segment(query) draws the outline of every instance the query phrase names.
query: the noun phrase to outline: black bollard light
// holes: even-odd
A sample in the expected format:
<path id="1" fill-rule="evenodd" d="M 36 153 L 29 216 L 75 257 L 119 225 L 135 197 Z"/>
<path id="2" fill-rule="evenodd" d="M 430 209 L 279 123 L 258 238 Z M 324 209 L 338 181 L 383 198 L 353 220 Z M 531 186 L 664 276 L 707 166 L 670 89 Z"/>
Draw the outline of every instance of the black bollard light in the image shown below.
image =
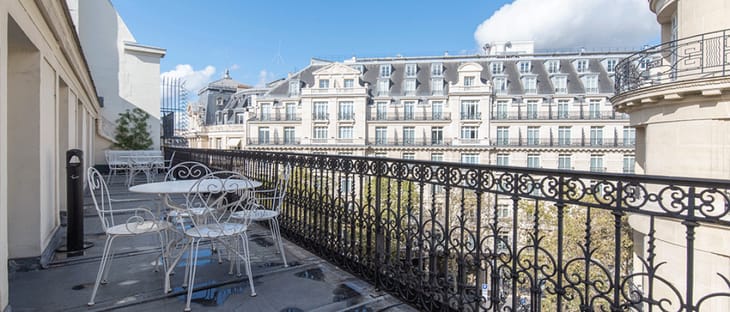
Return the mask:
<path id="1" fill-rule="evenodd" d="M 66 188 L 67 194 L 67 235 L 66 246 L 60 248 L 59 251 L 69 252 L 69 256 L 77 256 L 82 254 L 79 252 L 92 246 L 92 244 L 84 241 L 84 222 L 83 199 L 83 178 L 84 174 L 83 165 L 83 151 L 78 149 L 71 149 L 66 152 L 66 162 L 67 184 Z"/>

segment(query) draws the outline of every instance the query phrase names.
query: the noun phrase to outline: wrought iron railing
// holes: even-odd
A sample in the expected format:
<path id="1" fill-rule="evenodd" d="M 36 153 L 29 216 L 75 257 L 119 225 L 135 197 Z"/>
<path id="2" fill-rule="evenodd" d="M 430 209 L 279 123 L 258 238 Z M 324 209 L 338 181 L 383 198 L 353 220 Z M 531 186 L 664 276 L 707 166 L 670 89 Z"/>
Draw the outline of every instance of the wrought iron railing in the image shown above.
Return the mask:
<path id="1" fill-rule="evenodd" d="M 683 80 L 727 76 L 730 72 L 730 30 L 723 30 L 693 36 L 660 44 L 636 53 L 620 61 L 615 68 L 615 94 L 618 95 L 638 89 Z"/>
<path id="2" fill-rule="evenodd" d="M 290 240 L 370 282 L 422 310 L 441 311 L 717 311 L 712 304 L 730 304 L 730 284 L 724 275 L 727 269 L 720 263 L 710 274 L 698 265 L 696 253 L 706 252 L 706 246 L 718 245 L 717 237 L 705 231 L 730 231 L 730 181 L 644 176 L 361 157 L 244 151 L 166 148 L 166 154 L 176 151 L 175 161 L 195 160 L 217 169 L 236 170 L 267 185 L 271 184 L 284 163 L 292 164 L 293 169 L 280 221 L 282 232 Z M 723 286 L 707 291 L 698 288 L 718 279 Z M 667 236 L 675 237 L 680 243 L 672 245 L 659 242 Z"/>

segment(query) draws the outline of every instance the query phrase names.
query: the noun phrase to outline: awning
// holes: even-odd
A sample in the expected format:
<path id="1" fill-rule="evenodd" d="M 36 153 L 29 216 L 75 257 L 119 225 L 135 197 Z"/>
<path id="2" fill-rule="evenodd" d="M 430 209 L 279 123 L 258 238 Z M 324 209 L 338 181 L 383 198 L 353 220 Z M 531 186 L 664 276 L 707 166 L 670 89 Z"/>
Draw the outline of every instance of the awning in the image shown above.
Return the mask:
<path id="1" fill-rule="evenodd" d="M 239 146 L 240 140 L 241 139 L 229 139 L 227 142 L 228 147 L 231 148 L 237 148 Z"/>

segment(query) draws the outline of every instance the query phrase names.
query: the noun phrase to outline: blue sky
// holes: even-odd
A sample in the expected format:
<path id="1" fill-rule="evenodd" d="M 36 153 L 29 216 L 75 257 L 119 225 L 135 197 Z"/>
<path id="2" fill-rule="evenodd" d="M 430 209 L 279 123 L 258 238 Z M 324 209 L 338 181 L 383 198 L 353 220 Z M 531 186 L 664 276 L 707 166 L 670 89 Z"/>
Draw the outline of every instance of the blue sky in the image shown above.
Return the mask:
<path id="1" fill-rule="evenodd" d="M 162 59 L 161 72 L 186 79 L 193 89 L 221 77 L 227 67 L 236 81 L 254 85 L 278 78 L 306 66 L 312 57 L 341 61 L 350 57 L 442 55 L 446 50 L 451 54 L 477 53 L 482 43 L 494 40 L 535 40 L 538 49 L 554 49 L 577 48 L 581 46 L 616 47 L 639 46 L 652 40 L 652 35 L 659 33 L 645 0 L 466 0 L 446 1 L 424 0 L 373 0 L 365 2 L 345 1 L 242 1 L 238 0 L 192 1 L 111 0 L 113 4 L 139 43 L 167 48 L 167 55 Z M 647 28 L 637 36 L 636 23 Z M 640 38 L 624 42 L 628 33 Z M 627 19 L 617 25 L 606 26 L 618 19 Z M 537 25 L 529 21 L 541 21 Z"/>

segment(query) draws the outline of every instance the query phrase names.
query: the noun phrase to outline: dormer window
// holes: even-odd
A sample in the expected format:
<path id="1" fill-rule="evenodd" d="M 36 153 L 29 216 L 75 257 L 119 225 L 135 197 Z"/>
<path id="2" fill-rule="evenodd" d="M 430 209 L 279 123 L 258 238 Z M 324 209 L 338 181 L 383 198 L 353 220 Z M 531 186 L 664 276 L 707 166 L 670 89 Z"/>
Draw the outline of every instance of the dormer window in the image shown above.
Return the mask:
<path id="1" fill-rule="evenodd" d="M 431 87 L 432 95 L 443 95 L 444 91 L 444 82 L 443 78 L 432 78 L 431 83 Z"/>
<path id="2" fill-rule="evenodd" d="M 591 75 L 583 77 L 583 83 L 585 88 L 585 92 L 588 93 L 598 93 L 598 77 L 595 75 Z"/>
<path id="3" fill-rule="evenodd" d="M 567 93 L 567 77 L 565 76 L 554 76 L 556 77 L 552 77 L 552 85 L 553 83 L 555 93 L 559 94 L 563 94 Z"/>
<path id="4" fill-rule="evenodd" d="M 588 61 L 584 59 L 582 60 L 577 60 L 576 63 L 576 71 L 579 73 L 583 73 L 588 71 Z"/>
<path id="5" fill-rule="evenodd" d="M 344 88 L 353 88 L 354 86 L 354 79 L 344 79 Z"/>
<path id="6" fill-rule="evenodd" d="M 387 79 L 378 79 L 377 86 L 377 92 L 379 96 L 385 96 L 389 95 L 390 81 Z"/>
<path id="7" fill-rule="evenodd" d="M 560 73 L 560 63 L 556 60 L 550 60 L 552 61 L 548 61 L 546 65 L 547 67 L 548 73 L 553 74 Z"/>
<path id="8" fill-rule="evenodd" d="M 491 69 L 491 73 L 494 75 L 498 74 L 502 74 L 504 70 L 504 66 L 503 66 L 502 62 L 493 62 L 495 63 L 491 63 L 490 67 Z"/>
<path id="9" fill-rule="evenodd" d="M 616 59 L 607 59 L 606 62 L 606 71 L 609 73 L 614 73 L 616 64 L 617 63 Z"/>
<path id="10" fill-rule="evenodd" d="M 386 64 L 388 65 L 381 65 L 380 68 L 380 73 L 379 77 L 382 78 L 390 78 L 391 74 L 391 69 L 392 69 L 390 64 Z"/>
<path id="11" fill-rule="evenodd" d="M 524 92 L 528 94 L 536 94 L 537 92 L 536 81 L 536 77 L 523 77 L 522 80 L 524 88 Z"/>
<path id="12" fill-rule="evenodd" d="M 464 79 L 464 86 L 468 87 L 469 86 L 474 86 L 475 84 L 475 76 L 465 76 Z"/>
<path id="13" fill-rule="evenodd" d="M 507 92 L 507 82 L 505 78 L 503 77 L 496 77 L 493 82 L 494 88 L 494 92 L 497 94 L 506 94 Z"/>
<path id="14" fill-rule="evenodd" d="M 528 62 L 524 61 L 519 63 L 519 70 L 520 74 L 526 74 L 531 72 L 531 62 Z"/>
<path id="15" fill-rule="evenodd" d="M 222 107 L 224 102 L 222 97 L 218 97 L 216 100 L 216 104 L 218 107 Z"/>
<path id="16" fill-rule="evenodd" d="M 320 79 L 319 82 L 319 88 L 322 89 L 328 89 L 329 87 L 329 80 L 327 79 Z"/>
<path id="17" fill-rule="evenodd" d="M 432 63 L 431 66 L 431 75 L 434 77 L 441 77 L 443 74 L 443 64 L 441 63 Z"/>
<path id="18" fill-rule="evenodd" d="M 243 124 L 244 122 L 244 114 L 243 112 L 240 112 L 236 113 L 236 123 L 239 124 Z"/>
<path id="19" fill-rule="evenodd" d="M 406 64 L 405 71 L 406 78 L 407 77 L 416 77 L 417 71 L 417 65 L 415 64 Z"/>
<path id="20" fill-rule="evenodd" d="M 416 79 L 406 79 L 404 82 L 404 95 L 415 95 L 416 91 Z"/>
<path id="21" fill-rule="evenodd" d="M 294 79 L 289 82 L 289 95 L 291 96 L 295 96 L 299 95 L 300 91 L 300 83 L 298 79 Z"/>

